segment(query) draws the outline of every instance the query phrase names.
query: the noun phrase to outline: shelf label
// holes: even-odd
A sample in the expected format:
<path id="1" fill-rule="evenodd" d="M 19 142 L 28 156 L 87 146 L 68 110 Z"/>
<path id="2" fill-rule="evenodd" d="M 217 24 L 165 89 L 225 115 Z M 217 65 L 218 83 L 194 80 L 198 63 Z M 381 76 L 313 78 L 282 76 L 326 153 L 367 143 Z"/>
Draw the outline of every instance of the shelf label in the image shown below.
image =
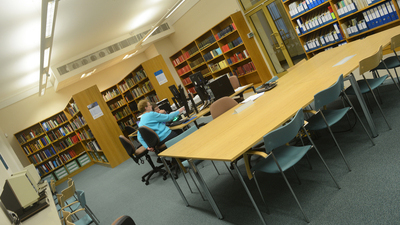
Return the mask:
<path id="1" fill-rule="evenodd" d="M 154 73 L 157 80 L 159 84 L 160 85 L 161 85 L 168 82 L 168 81 L 165 75 L 162 70 L 158 70 L 160 71 L 157 71 Z"/>
<path id="2" fill-rule="evenodd" d="M 102 111 L 97 102 L 95 102 L 87 106 L 94 120 L 95 119 L 96 119 L 104 115 Z"/>

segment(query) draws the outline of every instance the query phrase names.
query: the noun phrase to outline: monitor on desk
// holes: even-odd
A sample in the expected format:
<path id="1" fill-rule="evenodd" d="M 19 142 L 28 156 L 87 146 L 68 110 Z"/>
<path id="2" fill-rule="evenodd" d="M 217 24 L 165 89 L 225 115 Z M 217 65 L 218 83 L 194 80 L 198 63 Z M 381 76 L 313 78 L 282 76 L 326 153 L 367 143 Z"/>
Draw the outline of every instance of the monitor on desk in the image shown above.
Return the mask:
<path id="1" fill-rule="evenodd" d="M 189 77 L 191 81 L 194 85 L 195 89 L 201 100 L 203 104 L 210 100 L 210 96 L 208 94 L 206 89 L 207 81 L 203 76 L 200 71 L 189 76 Z"/>
<path id="2" fill-rule="evenodd" d="M 229 96 L 235 93 L 235 91 L 232 86 L 228 77 L 228 76 L 225 75 L 218 78 L 209 84 L 209 86 L 214 96 L 214 101 L 218 100 L 220 98 L 227 96 Z"/>
<path id="3" fill-rule="evenodd" d="M 165 112 L 167 113 L 171 113 L 173 111 L 168 100 L 169 99 L 164 99 L 158 102 L 157 103 L 157 107 L 158 105 L 159 109 L 167 111 Z"/>
<path id="4" fill-rule="evenodd" d="M 185 115 L 188 117 L 190 117 L 191 111 L 187 101 L 187 96 L 186 98 L 185 92 L 182 86 L 180 84 L 177 89 L 175 85 L 170 85 L 169 88 L 174 97 L 174 103 L 175 103 L 180 107 L 185 107 L 185 111 L 186 111 Z"/>

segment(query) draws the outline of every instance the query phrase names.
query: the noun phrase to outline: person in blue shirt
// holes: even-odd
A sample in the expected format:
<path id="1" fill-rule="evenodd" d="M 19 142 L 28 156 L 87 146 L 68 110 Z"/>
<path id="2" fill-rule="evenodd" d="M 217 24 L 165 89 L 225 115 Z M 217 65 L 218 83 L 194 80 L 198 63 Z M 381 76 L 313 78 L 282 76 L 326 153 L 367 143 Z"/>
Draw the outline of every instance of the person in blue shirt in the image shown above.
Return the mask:
<path id="1" fill-rule="evenodd" d="M 176 111 L 169 114 L 166 114 L 154 112 L 151 103 L 147 100 L 141 100 L 138 104 L 138 108 L 141 113 L 142 111 L 142 115 L 140 121 L 138 125 L 139 127 L 143 126 L 147 126 L 155 132 L 156 132 L 159 137 L 161 144 L 175 137 L 179 134 L 175 131 L 170 130 L 164 123 L 173 120 L 177 116 L 184 111 L 184 107 L 183 107 Z M 154 148 L 149 147 L 143 139 L 138 131 L 137 135 L 138 141 L 147 149 L 154 152 Z"/>

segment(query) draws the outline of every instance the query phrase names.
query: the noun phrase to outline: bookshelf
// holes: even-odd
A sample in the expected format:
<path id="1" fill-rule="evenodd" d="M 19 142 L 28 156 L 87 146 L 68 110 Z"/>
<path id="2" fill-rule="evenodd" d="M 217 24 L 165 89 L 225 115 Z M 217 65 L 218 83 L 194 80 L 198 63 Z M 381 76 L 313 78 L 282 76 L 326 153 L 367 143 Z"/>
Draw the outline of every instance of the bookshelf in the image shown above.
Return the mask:
<path id="1" fill-rule="evenodd" d="M 192 93 L 196 93 L 189 77 L 192 74 L 200 71 L 206 79 L 216 78 L 225 74 L 233 75 L 237 75 L 242 86 L 251 83 L 256 85 L 267 81 L 272 77 L 262 56 L 253 38 L 248 38 L 247 35 L 250 31 L 240 11 L 236 12 L 225 19 L 210 29 L 176 53 L 170 56 L 170 60 L 187 91 Z"/>
<path id="2" fill-rule="evenodd" d="M 287 0 L 282 2 L 289 18 L 307 55 L 308 59 L 320 52 L 364 37 L 370 34 L 400 25 L 398 1 L 394 0 L 340 0 L 319 0 L 315 1 L 309 0 L 305 1 L 293 0 Z"/>
<path id="3" fill-rule="evenodd" d="M 51 117 L 44 120 L 15 134 L 14 135 L 28 159 L 36 168 L 40 176 L 45 179 L 47 178 L 56 180 L 56 184 L 64 182 L 67 178 L 76 174 L 91 166 L 94 163 L 86 160 L 85 163 L 77 163 L 77 159 L 87 158 L 85 149 L 81 143 L 77 133 L 72 126 L 76 126 L 71 122 L 79 117 L 79 112 L 75 112 L 73 117 L 67 118 L 69 117 L 64 110 Z M 75 166 L 73 171 L 68 170 L 65 166 L 73 163 Z"/>

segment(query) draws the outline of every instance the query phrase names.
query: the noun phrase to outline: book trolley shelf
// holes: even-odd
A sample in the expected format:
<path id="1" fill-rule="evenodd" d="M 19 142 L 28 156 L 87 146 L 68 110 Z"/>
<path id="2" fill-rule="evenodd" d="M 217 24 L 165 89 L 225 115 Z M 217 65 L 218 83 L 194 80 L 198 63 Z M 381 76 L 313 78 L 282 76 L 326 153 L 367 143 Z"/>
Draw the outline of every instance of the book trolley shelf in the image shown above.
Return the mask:
<path id="1" fill-rule="evenodd" d="M 188 92 L 195 93 L 194 86 L 190 80 L 189 75 L 200 71 L 206 79 L 216 78 L 225 74 L 238 76 L 241 85 L 252 83 L 256 85 L 267 81 L 272 77 L 255 42 L 254 38 L 248 38 L 247 35 L 250 31 L 240 11 L 236 12 L 219 23 L 179 51 L 171 56 L 170 59 L 183 84 Z"/>
<path id="2" fill-rule="evenodd" d="M 396 0 L 307 0 L 287 0 L 283 2 L 285 10 L 295 30 L 307 56 L 309 58 L 320 52 L 364 37 L 371 34 L 400 25 L 400 18 L 398 3 Z"/>
<path id="3" fill-rule="evenodd" d="M 56 186 L 96 163 L 113 168 L 129 158 L 118 137 L 123 134 L 126 125 L 136 125 L 136 117 L 139 113 L 137 109 L 137 103 L 142 99 L 146 98 L 154 103 L 160 99 L 167 98 L 171 99 L 172 95 L 167 87 L 175 83 L 163 58 L 159 55 L 141 64 L 116 84 L 100 92 L 97 86 L 93 86 L 81 92 L 74 94 L 64 109 L 60 112 L 33 125 L 13 135 L 18 141 L 24 153 L 30 162 L 34 164 L 40 176 L 44 179 L 48 180 L 52 179 L 56 181 Z M 166 76 L 166 83 L 159 84 L 154 74 L 160 71 Z"/>

